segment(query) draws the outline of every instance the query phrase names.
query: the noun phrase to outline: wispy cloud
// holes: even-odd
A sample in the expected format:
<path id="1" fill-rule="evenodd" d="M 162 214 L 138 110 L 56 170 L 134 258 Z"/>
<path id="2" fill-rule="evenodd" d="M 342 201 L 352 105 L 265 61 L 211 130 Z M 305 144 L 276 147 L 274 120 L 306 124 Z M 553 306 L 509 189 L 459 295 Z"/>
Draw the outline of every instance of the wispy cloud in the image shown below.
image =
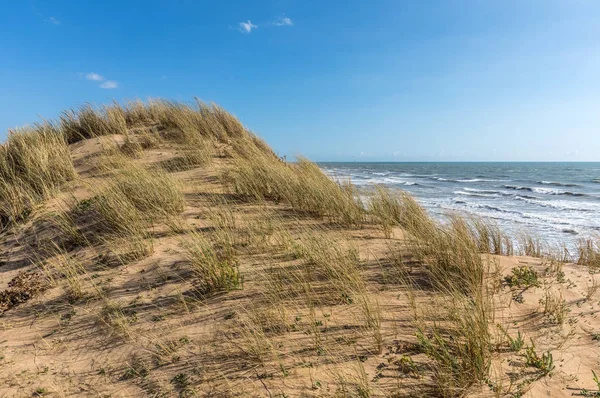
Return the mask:
<path id="1" fill-rule="evenodd" d="M 240 32 L 247 34 L 251 33 L 252 29 L 256 29 L 259 26 L 252 24 L 250 20 L 246 21 L 248 22 L 240 22 L 239 24 L 239 28 L 238 28 Z"/>
<path id="2" fill-rule="evenodd" d="M 99 87 L 105 89 L 114 89 L 119 88 L 119 86 L 118 82 L 110 80 L 106 80 L 108 81 L 104 81 Z"/>
<path id="3" fill-rule="evenodd" d="M 56 18 L 52 16 L 51 16 L 46 20 L 49 22 L 55 25 L 61 25 L 61 21 Z"/>
<path id="4" fill-rule="evenodd" d="M 283 17 L 280 17 L 276 20 L 273 23 L 274 26 L 293 26 L 294 23 L 293 22 L 291 18 L 285 17 L 281 16 Z"/>
<path id="5" fill-rule="evenodd" d="M 53 16 L 46 17 L 43 13 L 38 10 L 34 5 L 31 5 L 31 8 L 34 14 L 41 20 L 46 23 L 50 23 L 56 26 L 61 25 L 61 21 L 57 18 Z"/>
<path id="6" fill-rule="evenodd" d="M 290 17 L 281 16 L 276 19 L 270 22 L 261 23 L 260 26 L 268 28 L 271 27 L 278 27 L 293 26 L 294 22 Z M 246 22 L 240 22 L 238 25 L 237 30 L 245 34 L 250 34 L 253 29 L 259 28 L 259 25 L 253 24 L 250 19 Z"/>
<path id="7" fill-rule="evenodd" d="M 102 82 L 98 87 L 105 89 L 115 89 L 119 88 L 119 82 L 112 80 L 108 80 L 103 76 L 95 72 L 91 72 L 87 73 L 79 73 L 80 78 L 82 77 L 90 81 L 98 82 Z"/>
<path id="8" fill-rule="evenodd" d="M 103 76 L 99 74 L 94 72 L 90 72 L 85 75 L 85 77 L 87 80 L 96 81 L 101 81 L 105 80 Z"/>

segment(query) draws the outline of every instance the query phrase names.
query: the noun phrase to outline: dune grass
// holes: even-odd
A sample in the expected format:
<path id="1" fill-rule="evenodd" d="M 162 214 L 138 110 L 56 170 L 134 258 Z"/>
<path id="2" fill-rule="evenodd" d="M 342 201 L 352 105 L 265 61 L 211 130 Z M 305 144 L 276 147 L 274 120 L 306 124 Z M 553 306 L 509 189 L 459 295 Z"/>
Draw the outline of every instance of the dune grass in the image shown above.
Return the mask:
<path id="1" fill-rule="evenodd" d="M 586 239 L 579 241 L 578 249 L 577 264 L 600 268 L 600 240 L 591 238 Z"/>
<path id="2" fill-rule="evenodd" d="M 65 111 L 60 117 L 60 126 L 69 144 L 86 139 L 105 135 L 122 134 L 127 134 L 127 125 L 122 108 L 117 104 L 110 105 L 97 108 L 88 103 L 76 111 L 74 110 Z"/>
<path id="3" fill-rule="evenodd" d="M 62 113 L 58 125 L 69 144 L 89 138 L 107 135 L 126 135 L 130 129 L 148 130 L 153 129 L 159 131 L 167 139 L 191 147 L 205 139 L 215 139 L 222 142 L 247 138 L 265 149 L 269 148 L 243 126 L 235 116 L 214 104 L 206 104 L 198 100 L 192 105 L 160 99 L 151 99 L 146 102 L 138 100 L 128 102 L 123 105 L 116 102 L 110 105 L 98 106 L 89 103 L 76 110 L 70 110 Z"/>
<path id="4" fill-rule="evenodd" d="M 238 260 L 232 250 L 221 250 L 213 245 L 199 233 L 194 232 L 187 234 L 183 241 L 183 244 L 187 258 L 190 262 L 195 278 L 195 284 L 200 294 L 205 295 L 217 292 L 235 289 L 240 287 L 242 283 L 242 277 L 239 271 Z"/>
<path id="5" fill-rule="evenodd" d="M 88 293 L 88 289 L 93 283 L 86 272 L 85 265 L 75 257 L 68 254 L 63 248 L 54 247 L 54 256 L 45 261 L 40 263 L 40 267 L 43 271 L 48 281 L 54 286 L 58 286 L 64 281 L 63 287 L 68 301 L 75 301 L 81 299 Z"/>
<path id="6" fill-rule="evenodd" d="M 54 125 L 46 122 L 35 126 L 9 131 L 8 139 L 0 148 L 0 220 L 3 225 L 22 218 L 30 211 L 34 205 L 48 198 L 66 182 L 74 179 L 76 175 L 66 141 Z"/>
<path id="7" fill-rule="evenodd" d="M 223 179 L 230 187 L 233 193 L 255 200 L 265 200 L 288 203 L 296 210 L 318 217 L 327 218 L 333 222 L 347 226 L 358 226 L 365 222 L 365 209 L 358 197 L 355 187 L 348 183 L 339 183 L 330 179 L 320 170 L 318 166 L 304 158 L 299 158 L 296 164 L 288 164 L 279 160 L 271 152 L 265 152 L 259 148 L 247 146 L 242 155 L 236 156 L 233 160 L 233 167 L 225 173 Z"/>
<path id="8" fill-rule="evenodd" d="M 104 245 L 117 248 L 129 247 L 129 251 L 122 253 L 112 250 L 118 257 L 124 256 L 126 260 L 137 259 L 149 255 L 152 251 L 152 236 L 149 231 L 150 227 L 176 216 L 184 209 L 185 202 L 178 183 L 168 174 L 160 170 L 148 170 L 144 166 L 129 162 L 125 162 L 125 166 L 115 172 L 109 177 L 104 185 L 96 189 L 96 194 L 91 201 L 92 209 L 97 215 L 97 225 L 101 232 L 108 240 Z"/>
<path id="9" fill-rule="evenodd" d="M 409 290 L 409 299 L 413 306 L 413 321 L 417 330 L 416 335 L 420 350 L 433 361 L 430 366 L 433 373 L 436 388 L 440 396 L 448 397 L 461 396 L 473 385 L 487 379 L 492 355 L 492 338 L 490 326 L 492 320 L 491 291 L 488 287 L 487 277 L 490 265 L 484 253 L 497 251 L 488 226 L 472 222 L 453 214 L 442 224 L 431 219 L 419 205 L 409 195 L 403 195 L 399 201 L 394 203 L 393 212 L 399 225 L 408 233 L 409 250 L 412 256 L 423 268 L 418 278 L 405 269 L 404 280 Z M 438 293 L 428 302 L 416 301 L 420 291 L 431 287 Z M 402 265 L 402 257 L 394 263 Z M 390 212 L 380 210 L 379 214 Z"/>
<path id="10" fill-rule="evenodd" d="M 368 203 L 368 212 L 373 217 L 376 224 L 380 225 L 386 237 L 391 237 L 393 227 L 399 226 L 402 219 L 404 209 L 401 200 L 401 196 L 393 193 L 392 191 L 383 186 L 379 185 L 375 187 L 375 191 L 370 195 Z"/>

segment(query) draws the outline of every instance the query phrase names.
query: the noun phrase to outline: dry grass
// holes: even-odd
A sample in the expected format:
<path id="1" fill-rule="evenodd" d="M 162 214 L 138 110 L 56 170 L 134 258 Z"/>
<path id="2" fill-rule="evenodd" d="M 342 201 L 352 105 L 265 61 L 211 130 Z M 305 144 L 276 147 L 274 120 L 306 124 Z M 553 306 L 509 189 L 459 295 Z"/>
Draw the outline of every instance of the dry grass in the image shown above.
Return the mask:
<path id="1" fill-rule="evenodd" d="M 301 261 L 285 269 L 275 268 L 268 270 L 266 285 L 268 294 L 270 294 L 275 302 L 286 302 L 295 301 L 302 297 L 308 307 L 330 303 L 352 303 L 355 299 L 354 294 L 364 290 L 364 283 L 360 274 L 358 252 L 341 237 L 334 237 L 314 231 L 305 231 L 295 240 L 290 243 L 290 256 Z"/>
<path id="2" fill-rule="evenodd" d="M 178 216 L 184 208 L 185 202 L 179 183 L 161 169 L 151 170 L 124 157 L 114 155 L 102 162 L 102 170 L 111 170 L 103 181 L 92 188 L 93 197 L 80 201 L 73 210 L 86 225 L 77 226 L 73 224 L 73 220 L 64 217 L 60 218 L 63 231 L 68 233 L 75 239 L 82 242 L 102 243 L 111 256 L 124 263 L 150 255 L 153 250 L 151 227 L 168 222 Z"/>
<path id="3" fill-rule="evenodd" d="M 108 177 L 104 185 L 96 189 L 96 195 L 90 203 L 94 209 L 98 211 L 101 216 L 101 222 L 108 231 L 123 232 L 132 231 L 142 231 L 150 225 L 155 222 L 180 213 L 184 209 L 185 202 L 178 183 L 168 174 L 160 170 L 149 170 L 142 166 L 120 158 L 117 162 L 111 161 L 109 166 L 118 165 L 120 169 L 112 170 L 113 174 Z"/>
<path id="4" fill-rule="evenodd" d="M 83 298 L 86 294 L 86 282 L 91 282 L 88 277 L 84 266 L 79 260 L 60 249 L 56 247 L 56 253 L 53 257 L 41 264 L 41 268 L 52 285 L 56 286 L 64 281 L 64 289 L 68 300 L 74 301 Z"/>
<path id="5" fill-rule="evenodd" d="M 486 271 L 485 263 L 480 253 L 478 242 L 473 239 L 472 232 L 465 220 L 456 216 L 452 216 L 447 225 L 438 225 L 426 239 L 418 238 L 412 240 L 411 245 L 414 254 L 421 263 L 427 264 L 427 270 L 428 278 L 434 287 L 442 291 L 461 292 L 467 295 L 475 295 L 482 287 Z"/>
<path id="6" fill-rule="evenodd" d="M 374 219 L 377 224 L 381 226 L 385 236 L 389 238 L 392 234 L 392 227 L 400 225 L 403 215 L 403 206 L 401 200 L 401 196 L 393 193 L 388 189 L 382 186 L 376 186 L 374 192 L 369 199 L 368 212 Z"/>
<path id="7" fill-rule="evenodd" d="M 542 302 L 544 307 L 544 313 L 549 317 L 556 323 L 560 325 L 564 324 L 567 318 L 569 312 L 568 307 L 563 297 L 562 292 L 555 292 L 549 289 L 546 289 Z"/>
<path id="8" fill-rule="evenodd" d="M 190 262 L 196 280 L 195 284 L 199 292 L 203 295 L 235 289 L 240 287 L 242 283 L 242 277 L 240 274 L 237 259 L 230 247 L 226 246 L 219 249 L 215 247 L 200 234 L 193 232 L 186 236 L 183 242 L 187 258 Z"/>
<path id="9" fill-rule="evenodd" d="M 151 99 L 145 103 L 139 100 L 129 102 L 124 105 L 116 103 L 106 106 L 97 107 L 91 104 L 86 104 L 78 110 L 64 111 L 60 118 L 59 126 L 69 144 L 88 138 L 109 135 L 127 135 L 130 128 L 140 128 L 146 131 L 139 145 L 147 148 L 156 145 L 156 135 L 147 133 L 149 128 L 159 132 L 165 139 L 187 146 L 190 150 L 199 148 L 212 140 L 227 142 L 232 139 L 239 141 L 248 140 L 264 150 L 270 151 L 267 146 L 252 134 L 232 115 L 215 104 L 206 104 L 196 99 L 196 106 L 158 99 Z M 236 141 L 235 145 L 244 145 Z"/>
<path id="10" fill-rule="evenodd" d="M 471 386 L 487 379 L 492 357 L 492 338 L 489 330 L 490 326 L 490 309 L 487 302 L 482 302 L 483 298 L 472 300 L 466 298 L 461 294 L 457 293 L 435 300 L 434 304 L 437 308 L 419 311 L 415 319 L 415 323 L 418 330 L 416 334 L 420 348 L 433 361 L 431 367 L 439 396 L 449 397 L 463 396 Z M 436 321 L 429 321 L 431 316 Z"/>
<path id="11" fill-rule="evenodd" d="M 503 232 L 502 232 L 500 228 L 490 220 L 485 220 L 480 218 L 472 217 L 470 221 L 471 223 L 472 234 L 478 245 L 480 253 L 489 253 L 499 255 L 514 255 L 514 250 L 511 238 Z"/>
<path id="12" fill-rule="evenodd" d="M 542 246 L 542 243 L 539 238 L 534 237 L 527 233 L 521 233 L 520 238 L 520 250 L 523 255 L 534 257 L 542 257 L 544 253 L 544 250 Z"/>
<path id="13" fill-rule="evenodd" d="M 588 239 L 582 240 L 579 242 L 578 251 L 577 264 L 589 266 L 598 268 L 600 265 L 600 244 L 598 239 Z"/>
<path id="14" fill-rule="evenodd" d="M 109 334 L 120 338 L 133 339 L 134 336 L 131 325 L 137 321 L 137 318 L 133 312 L 125 310 L 120 302 L 114 301 L 106 300 L 99 314 L 98 319 L 102 325 L 106 328 Z"/>
<path id="15" fill-rule="evenodd" d="M 286 164 L 275 157 L 269 152 L 265 152 L 259 148 L 247 146 L 243 155 L 234 157 L 234 167 L 224 175 L 224 179 L 234 193 L 257 200 L 266 200 L 289 203 L 296 210 L 318 217 L 325 217 L 336 223 L 348 226 L 354 226 L 361 225 L 364 221 L 365 211 L 354 187 L 350 184 L 333 182 L 313 163 L 303 158 L 299 158 L 297 164 Z"/>
<path id="16" fill-rule="evenodd" d="M 487 378 L 492 356 L 492 338 L 489 328 L 492 320 L 491 291 L 488 287 L 489 261 L 480 253 L 494 251 L 500 247 L 501 243 L 489 234 L 495 230 L 478 222 L 475 227 L 466 220 L 457 216 L 450 216 L 446 224 L 439 224 L 430 219 L 422 208 L 410 197 L 404 196 L 399 210 L 401 226 L 412 235 L 409 239 L 410 250 L 415 259 L 422 264 L 424 275 L 417 278 L 410 272 L 406 273 L 405 278 L 413 308 L 417 339 L 421 350 L 432 360 L 431 368 L 438 393 L 445 397 L 464 395 L 469 387 Z M 428 303 L 417 302 L 418 292 L 430 285 L 439 293 Z"/>
<path id="17" fill-rule="evenodd" d="M 124 113 L 121 107 L 117 104 L 97 108 L 88 103 L 76 111 L 72 110 L 63 112 L 60 118 L 60 126 L 68 143 L 73 143 L 85 139 L 104 135 L 123 134 L 127 134 L 127 126 Z"/>
<path id="18" fill-rule="evenodd" d="M 0 146 L 0 221 L 2 225 L 21 219 L 30 211 L 34 205 L 48 198 L 66 182 L 75 179 L 75 174 L 68 147 L 63 137 L 53 124 L 44 123 L 33 127 L 10 131 L 6 143 Z"/>
<path id="19" fill-rule="evenodd" d="M 173 178 L 166 173 L 156 170 L 150 171 L 143 167 L 131 164 L 122 170 L 116 173 L 111 179 L 105 197 L 108 195 L 114 195 L 126 199 L 141 213 L 145 216 L 151 219 L 162 218 L 168 215 L 178 214 L 183 210 L 185 202 L 179 186 Z"/>

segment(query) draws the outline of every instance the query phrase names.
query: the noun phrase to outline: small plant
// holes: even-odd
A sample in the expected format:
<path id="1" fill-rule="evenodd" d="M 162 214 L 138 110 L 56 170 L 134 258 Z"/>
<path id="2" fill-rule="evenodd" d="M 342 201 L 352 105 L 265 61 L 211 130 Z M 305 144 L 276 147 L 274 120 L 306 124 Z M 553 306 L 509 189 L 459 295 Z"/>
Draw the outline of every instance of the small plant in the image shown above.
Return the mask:
<path id="1" fill-rule="evenodd" d="M 234 311 L 230 311 L 224 315 L 224 318 L 225 320 L 229 320 L 235 318 L 236 314 L 236 312 Z"/>
<path id="2" fill-rule="evenodd" d="M 548 351 L 541 356 L 541 357 L 537 354 L 533 340 L 531 340 L 531 346 L 527 347 L 525 355 L 526 357 L 526 365 L 534 367 L 542 371 L 543 375 L 547 375 L 553 370 L 555 366 L 553 362 L 553 358 L 552 354 Z"/>
<path id="3" fill-rule="evenodd" d="M 183 373 L 179 373 L 171 379 L 171 383 L 176 387 L 182 389 L 186 388 L 189 384 L 189 377 L 187 374 Z"/>
<path id="4" fill-rule="evenodd" d="M 283 376 L 283 377 L 287 377 L 289 376 L 289 372 L 288 371 L 284 366 L 282 363 L 279 364 L 281 372 Z"/>
<path id="5" fill-rule="evenodd" d="M 186 345 L 190 343 L 190 341 L 188 337 L 186 336 L 181 336 L 183 337 L 179 338 L 179 343 L 182 345 Z"/>
<path id="6" fill-rule="evenodd" d="M 518 332 L 516 340 L 509 336 L 509 345 L 512 351 L 517 352 L 519 352 L 524 345 L 524 341 L 520 332 L 519 330 Z"/>
<path id="7" fill-rule="evenodd" d="M 563 298 L 562 294 L 557 295 L 553 294 L 549 291 L 547 291 L 543 299 L 539 300 L 544 306 L 544 313 L 552 319 L 558 324 L 562 325 L 565 321 L 570 310 L 566 302 Z"/>
<path id="8" fill-rule="evenodd" d="M 132 336 L 131 325 L 137 321 L 137 316 L 134 310 L 124 309 L 120 303 L 116 302 L 107 302 L 100 311 L 99 318 L 102 323 L 107 326 L 110 332 L 121 336 L 129 338 Z"/>
<path id="9" fill-rule="evenodd" d="M 145 378 L 149 373 L 148 364 L 143 360 L 135 356 L 123 374 L 120 379 L 123 380 L 128 380 L 137 377 Z"/>
<path id="10" fill-rule="evenodd" d="M 582 389 L 580 392 L 580 395 L 586 397 L 596 397 L 594 398 L 600 397 L 600 379 L 595 372 L 595 371 L 592 370 L 593 377 L 593 381 L 596 383 L 598 391 L 590 391 L 586 389 Z"/>
<path id="11" fill-rule="evenodd" d="M 597 391 L 590 391 L 586 389 L 581 389 L 579 395 L 585 397 L 597 398 L 600 397 L 600 391 L 596 392 Z"/>
<path id="12" fill-rule="evenodd" d="M 524 344 L 524 340 L 522 335 L 520 331 L 518 331 L 517 336 L 518 337 L 514 338 L 508 334 L 508 332 L 499 325 L 498 324 L 498 328 L 504 333 L 508 340 L 509 348 L 514 352 L 518 352 L 523 348 Z"/>
<path id="13" fill-rule="evenodd" d="M 586 291 L 585 298 L 587 300 L 591 300 L 593 296 L 597 293 L 600 286 L 594 276 L 592 274 L 592 284 L 588 286 Z"/>
<path id="14" fill-rule="evenodd" d="M 512 275 L 506 277 L 505 280 L 510 287 L 523 287 L 527 288 L 532 287 L 539 287 L 540 285 L 537 274 L 531 267 L 525 266 L 520 266 L 512 269 Z"/>
<path id="15" fill-rule="evenodd" d="M 419 370 L 417 366 L 411 357 L 404 354 L 400 359 L 394 362 L 398 367 L 399 371 L 407 375 L 412 375 L 417 378 L 420 377 Z"/>
<path id="16" fill-rule="evenodd" d="M 600 392 L 600 380 L 597 374 L 592 369 L 593 377 L 594 375 L 593 379 L 596 384 L 597 387 L 599 392 Z"/>
<path id="17" fill-rule="evenodd" d="M 519 294 L 514 294 L 512 297 L 512 299 L 516 302 L 521 304 L 525 301 L 522 293 L 517 293 Z"/>
<path id="18" fill-rule="evenodd" d="M 34 392 L 32 395 L 35 396 L 43 396 L 47 394 L 48 392 L 48 390 L 47 389 L 42 387 L 38 387 Z"/>

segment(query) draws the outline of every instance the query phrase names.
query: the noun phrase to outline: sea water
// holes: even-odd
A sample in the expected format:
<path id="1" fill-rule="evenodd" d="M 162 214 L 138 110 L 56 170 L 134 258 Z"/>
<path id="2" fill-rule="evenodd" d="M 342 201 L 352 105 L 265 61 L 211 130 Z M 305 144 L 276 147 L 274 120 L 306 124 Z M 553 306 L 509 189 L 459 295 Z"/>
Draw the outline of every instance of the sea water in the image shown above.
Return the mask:
<path id="1" fill-rule="evenodd" d="M 433 217 L 443 219 L 445 214 L 456 212 L 475 215 L 493 220 L 505 231 L 516 239 L 523 232 L 532 234 L 553 245 L 565 244 L 569 248 L 575 248 L 579 239 L 597 236 L 600 232 L 600 163 L 532 163 L 481 163 L 469 162 L 435 163 L 431 162 L 415 163 L 319 163 L 320 167 L 329 175 L 337 179 L 350 179 L 357 187 L 367 190 L 380 183 L 394 190 L 403 190 L 414 196 Z"/>

